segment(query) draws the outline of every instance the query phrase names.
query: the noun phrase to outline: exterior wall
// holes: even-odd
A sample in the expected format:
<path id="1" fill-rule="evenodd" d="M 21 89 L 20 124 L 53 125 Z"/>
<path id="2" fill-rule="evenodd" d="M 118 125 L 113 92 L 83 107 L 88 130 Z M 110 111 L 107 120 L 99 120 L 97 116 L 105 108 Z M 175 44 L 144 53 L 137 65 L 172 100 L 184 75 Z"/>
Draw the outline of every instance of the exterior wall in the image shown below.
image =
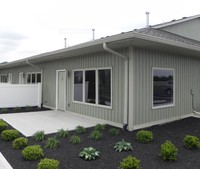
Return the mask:
<path id="1" fill-rule="evenodd" d="M 132 64 L 133 68 L 132 76 L 134 76 L 133 81 L 129 85 L 134 87 L 133 91 L 134 99 L 130 101 L 129 105 L 133 105 L 133 113 L 132 117 L 134 128 L 140 128 L 140 126 L 146 126 L 155 124 L 168 119 L 176 118 L 186 117 L 192 113 L 192 105 L 191 88 L 194 92 L 195 96 L 195 102 L 196 106 L 200 105 L 200 88 L 200 60 L 196 58 L 181 56 L 160 52 L 142 49 L 134 49 L 133 52 Z M 152 67 L 171 68 L 175 70 L 175 106 L 166 108 L 152 109 L 152 97 L 153 93 L 152 88 Z"/>
<path id="2" fill-rule="evenodd" d="M 168 26 L 169 27 L 160 28 L 163 30 L 173 33 L 186 37 L 200 41 L 200 31 L 199 33 L 200 27 L 200 18 L 199 18 L 185 22 L 174 25 Z"/>

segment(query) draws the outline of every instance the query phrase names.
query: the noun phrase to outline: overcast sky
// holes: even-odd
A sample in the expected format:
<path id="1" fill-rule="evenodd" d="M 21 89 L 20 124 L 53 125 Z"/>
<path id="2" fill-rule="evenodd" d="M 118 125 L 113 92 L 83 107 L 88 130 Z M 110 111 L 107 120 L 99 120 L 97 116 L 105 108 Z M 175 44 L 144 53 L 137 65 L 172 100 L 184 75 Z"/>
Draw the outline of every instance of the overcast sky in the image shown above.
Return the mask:
<path id="1" fill-rule="evenodd" d="M 194 0 L 190 1 L 186 0 L 0 0 L 0 62 L 16 60 L 42 53 L 64 48 L 64 38 L 67 38 L 67 46 L 72 46 L 76 44 L 92 40 L 92 29 L 95 29 L 95 39 L 127 31 L 130 31 L 136 28 L 146 27 L 146 19 L 145 12 L 150 11 L 150 25 L 152 25 L 194 15 L 200 14 L 200 0 Z"/>

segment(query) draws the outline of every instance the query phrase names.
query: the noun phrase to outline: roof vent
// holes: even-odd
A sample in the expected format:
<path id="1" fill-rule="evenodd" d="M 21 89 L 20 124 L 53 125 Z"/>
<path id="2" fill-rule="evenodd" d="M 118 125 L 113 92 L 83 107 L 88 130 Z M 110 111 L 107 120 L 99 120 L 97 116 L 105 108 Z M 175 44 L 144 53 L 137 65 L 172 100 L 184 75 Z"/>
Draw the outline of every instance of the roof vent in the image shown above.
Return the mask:
<path id="1" fill-rule="evenodd" d="M 145 15 L 146 13 L 146 27 L 149 27 L 149 16 L 150 12 L 146 11 Z"/>

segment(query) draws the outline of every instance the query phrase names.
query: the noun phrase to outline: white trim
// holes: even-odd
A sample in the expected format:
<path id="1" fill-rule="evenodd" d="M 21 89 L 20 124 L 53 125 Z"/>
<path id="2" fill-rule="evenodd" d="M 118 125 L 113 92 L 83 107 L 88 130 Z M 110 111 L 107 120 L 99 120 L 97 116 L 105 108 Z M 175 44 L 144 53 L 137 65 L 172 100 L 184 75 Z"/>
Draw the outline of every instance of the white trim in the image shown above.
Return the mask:
<path id="1" fill-rule="evenodd" d="M 163 108 L 174 107 L 175 105 L 175 80 L 176 82 L 175 77 L 175 70 L 174 68 L 170 68 L 156 67 L 152 67 L 152 109 L 158 109 Z M 162 105 L 158 106 L 154 106 L 153 101 L 153 99 L 154 95 L 153 97 L 154 89 L 154 73 L 153 75 L 154 70 L 157 70 L 155 69 L 160 70 L 169 70 L 173 71 L 173 103 L 169 104 Z"/>
<path id="2" fill-rule="evenodd" d="M 67 73 L 66 69 L 62 69 L 60 70 L 56 70 L 56 110 L 58 110 L 58 86 L 59 88 L 58 84 L 59 78 L 58 79 L 59 72 L 64 72 L 65 73 L 64 84 L 64 112 L 66 109 L 66 83 Z"/>
<path id="3" fill-rule="evenodd" d="M 112 76 L 113 78 L 112 73 L 112 67 L 102 67 L 98 68 L 90 68 L 80 69 L 76 69 L 72 70 L 73 75 L 72 76 L 72 102 L 75 103 L 87 105 L 92 106 L 105 108 L 110 109 L 112 109 L 112 103 L 113 93 L 112 89 L 113 91 L 112 84 L 113 84 L 112 81 L 113 81 Z M 98 78 L 99 80 L 98 75 L 98 71 L 101 70 L 107 70 L 105 69 L 109 69 L 111 74 L 110 81 L 111 79 L 111 105 L 109 106 L 98 104 Z M 95 100 L 96 98 L 95 102 L 97 103 L 94 104 L 85 102 L 85 71 L 89 71 L 87 70 L 91 70 L 95 71 L 95 76 L 96 80 L 95 78 L 96 86 L 95 85 L 96 89 L 95 94 L 96 95 Z M 83 96 L 82 100 L 84 101 L 78 101 L 74 100 L 74 72 L 77 71 L 82 71 L 83 73 Z"/>
<path id="4" fill-rule="evenodd" d="M 56 108 L 51 106 L 45 105 L 44 103 L 43 107 L 48 108 L 54 110 L 56 110 Z"/>

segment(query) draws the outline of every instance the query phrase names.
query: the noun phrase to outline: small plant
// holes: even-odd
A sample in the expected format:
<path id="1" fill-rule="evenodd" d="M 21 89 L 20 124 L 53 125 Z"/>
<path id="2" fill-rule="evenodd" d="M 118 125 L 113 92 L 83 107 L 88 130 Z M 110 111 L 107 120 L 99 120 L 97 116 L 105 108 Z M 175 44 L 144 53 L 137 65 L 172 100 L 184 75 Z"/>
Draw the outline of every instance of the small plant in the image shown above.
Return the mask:
<path id="1" fill-rule="evenodd" d="M 93 160 L 99 157 L 100 152 L 95 149 L 92 147 L 87 147 L 89 148 L 84 148 L 84 150 L 79 153 L 79 156 L 85 160 Z"/>
<path id="2" fill-rule="evenodd" d="M 25 159 L 30 161 L 32 160 L 36 160 L 43 157 L 44 156 L 44 152 L 40 145 L 34 145 L 32 146 L 27 146 L 27 147 L 23 149 L 22 154 Z"/>
<path id="3" fill-rule="evenodd" d="M 82 134 L 86 132 L 86 129 L 82 126 L 77 126 L 75 129 L 76 133 L 78 134 Z"/>
<path id="4" fill-rule="evenodd" d="M 14 129 L 9 129 L 11 130 L 4 130 L 2 133 L 2 139 L 5 141 L 10 141 L 15 139 L 19 137 L 19 131 L 18 131 Z"/>
<path id="5" fill-rule="evenodd" d="M 6 122 L 1 119 L 0 120 L 0 132 L 7 129 L 8 125 Z"/>
<path id="6" fill-rule="evenodd" d="M 132 156 L 127 156 L 129 157 L 124 158 L 120 164 L 120 169 L 141 169 L 140 162 L 141 161 L 136 158 Z"/>
<path id="7" fill-rule="evenodd" d="M 25 107 L 26 111 L 32 111 L 34 109 L 30 106 L 28 105 Z"/>
<path id="8" fill-rule="evenodd" d="M 56 149 L 59 145 L 60 142 L 54 137 L 52 137 L 48 138 L 48 139 L 45 147 L 48 148 L 52 149 Z"/>
<path id="9" fill-rule="evenodd" d="M 121 141 L 116 143 L 114 147 L 116 151 L 120 152 L 124 151 L 128 151 L 133 150 L 131 143 L 125 142 L 124 139 Z"/>
<path id="10" fill-rule="evenodd" d="M 141 130 L 139 131 L 138 131 L 136 135 L 136 139 L 138 142 L 145 143 L 151 142 L 153 139 L 153 133 L 150 131 L 145 130 Z"/>
<path id="11" fill-rule="evenodd" d="M 39 142 L 44 140 L 45 138 L 45 136 L 44 131 L 37 131 L 37 132 L 33 134 L 33 137 L 35 141 L 39 141 Z"/>
<path id="12" fill-rule="evenodd" d="M 109 128 L 109 134 L 114 135 L 112 136 L 116 136 L 119 135 L 119 131 L 120 133 L 119 129 L 115 128 L 111 128 L 110 130 Z"/>
<path id="13" fill-rule="evenodd" d="M 19 112 L 21 108 L 19 107 L 15 107 L 14 110 L 14 112 Z"/>
<path id="14" fill-rule="evenodd" d="M 59 169 L 60 162 L 58 160 L 45 158 L 41 160 L 40 161 L 38 164 L 37 169 Z"/>
<path id="15" fill-rule="evenodd" d="M 18 149 L 26 147 L 28 143 L 28 139 L 24 137 L 18 137 L 20 138 L 16 138 L 13 142 L 13 149 Z"/>
<path id="16" fill-rule="evenodd" d="M 190 149 L 195 148 L 200 148 L 200 142 L 198 137 L 190 135 L 186 135 L 183 141 L 186 148 Z"/>
<path id="17" fill-rule="evenodd" d="M 176 160 L 176 158 L 178 150 L 174 145 L 172 142 L 167 140 L 166 142 L 161 145 L 161 150 L 160 155 L 163 160 L 168 160 L 172 161 Z"/>
<path id="18" fill-rule="evenodd" d="M 58 130 L 57 136 L 61 138 L 65 138 L 69 137 L 69 131 L 67 130 L 62 129 Z"/>
<path id="19" fill-rule="evenodd" d="M 99 131 L 105 130 L 106 126 L 106 124 L 98 124 L 93 128 L 96 130 L 101 130 Z"/>
<path id="20" fill-rule="evenodd" d="M 8 108 L 2 108 L 1 111 L 1 113 L 8 113 Z"/>
<path id="21" fill-rule="evenodd" d="M 80 137 L 76 135 L 72 135 L 70 138 L 70 142 L 73 144 L 80 144 L 81 142 L 81 141 Z"/>
<path id="22" fill-rule="evenodd" d="M 103 137 L 103 133 L 102 133 L 98 130 L 92 130 L 94 131 L 90 134 L 89 138 L 93 140 L 101 140 Z"/>

